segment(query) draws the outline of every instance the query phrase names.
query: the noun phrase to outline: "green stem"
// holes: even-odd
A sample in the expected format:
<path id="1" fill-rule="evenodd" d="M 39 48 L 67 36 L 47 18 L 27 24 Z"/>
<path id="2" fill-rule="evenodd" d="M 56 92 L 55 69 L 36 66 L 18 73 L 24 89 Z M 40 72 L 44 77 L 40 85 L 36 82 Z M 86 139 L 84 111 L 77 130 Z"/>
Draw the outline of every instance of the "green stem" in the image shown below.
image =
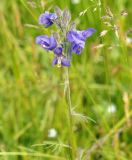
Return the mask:
<path id="1" fill-rule="evenodd" d="M 71 95 L 70 90 L 69 77 L 69 73 L 68 68 L 64 68 L 66 69 L 65 72 L 65 80 L 66 94 L 66 99 L 68 106 L 68 111 L 67 109 L 68 113 L 67 111 L 68 118 L 68 122 L 69 134 L 69 142 L 71 147 L 70 156 L 72 160 L 76 159 L 75 158 L 76 153 L 75 152 L 75 143 L 74 139 L 73 126 L 72 110 Z"/>

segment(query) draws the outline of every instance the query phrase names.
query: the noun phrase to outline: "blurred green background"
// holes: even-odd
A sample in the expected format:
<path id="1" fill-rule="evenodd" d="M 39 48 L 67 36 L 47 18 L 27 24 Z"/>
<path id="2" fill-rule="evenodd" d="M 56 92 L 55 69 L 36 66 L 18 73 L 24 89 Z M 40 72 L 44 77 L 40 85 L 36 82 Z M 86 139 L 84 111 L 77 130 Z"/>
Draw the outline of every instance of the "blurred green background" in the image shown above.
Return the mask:
<path id="1" fill-rule="evenodd" d="M 81 55 L 73 55 L 72 61 L 72 65 L 69 72 L 70 76 L 71 96 L 73 106 L 76 113 L 78 113 L 74 118 L 74 137 L 76 141 L 77 151 L 77 160 L 132 160 L 132 135 L 131 118 L 132 112 L 131 108 L 132 102 L 132 34 L 131 22 L 132 2 L 128 0 L 56 0 L 0 0 L 0 160 L 34 160 L 63 159 L 67 159 L 67 149 L 61 144 L 68 144 L 68 135 L 66 111 L 67 107 L 64 95 L 64 79 L 63 68 L 52 67 L 53 53 L 47 53 L 39 46 L 35 44 L 35 37 L 42 34 L 46 34 L 50 35 L 56 29 L 53 25 L 50 29 L 46 29 L 38 25 L 38 18 L 40 14 L 47 10 L 53 12 L 56 5 L 63 9 L 67 7 L 71 12 L 73 20 L 76 19 L 78 29 L 83 30 L 89 27 L 94 27 L 97 31 L 92 37 L 87 40 L 85 49 Z M 106 35 L 99 34 L 106 29 L 107 31 Z M 44 144 L 46 140 L 47 145 L 32 146 L 38 144 Z M 96 123 L 90 120 L 91 117 Z M 32 156 L 35 152 L 36 157 Z"/>

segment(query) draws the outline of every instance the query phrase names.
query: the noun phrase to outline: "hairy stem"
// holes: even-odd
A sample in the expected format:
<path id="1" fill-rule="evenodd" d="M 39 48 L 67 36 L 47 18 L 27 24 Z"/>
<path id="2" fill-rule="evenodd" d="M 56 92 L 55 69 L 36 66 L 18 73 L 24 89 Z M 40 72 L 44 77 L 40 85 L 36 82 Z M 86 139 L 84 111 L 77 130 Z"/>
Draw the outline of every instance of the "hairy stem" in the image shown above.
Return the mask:
<path id="1" fill-rule="evenodd" d="M 75 144 L 73 132 L 73 123 L 72 114 L 72 110 L 71 95 L 70 90 L 69 77 L 69 73 L 68 68 L 65 68 L 65 83 L 66 95 L 66 99 L 68 108 L 67 111 L 68 121 L 69 135 L 68 134 L 69 138 L 69 142 L 71 147 L 71 151 L 70 156 L 71 154 L 71 159 L 74 160 L 75 158 L 75 153 L 76 155 L 75 150 Z"/>

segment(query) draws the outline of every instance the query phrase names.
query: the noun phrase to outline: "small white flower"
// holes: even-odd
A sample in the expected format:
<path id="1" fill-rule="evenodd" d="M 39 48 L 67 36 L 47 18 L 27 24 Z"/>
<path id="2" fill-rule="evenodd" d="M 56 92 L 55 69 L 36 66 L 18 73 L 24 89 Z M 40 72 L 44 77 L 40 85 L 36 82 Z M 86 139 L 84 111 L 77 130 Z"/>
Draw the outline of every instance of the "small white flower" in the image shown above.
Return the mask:
<path id="1" fill-rule="evenodd" d="M 111 104 L 108 106 L 108 110 L 107 108 L 108 113 L 112 113 L 116 112 L 116 106 L 113 104 Z"/>
<path id="2" fill-rule="evenodd" d="M 57 130 L 54 128 L 52 128 L 48 130 L 48 137 L 51 138 L 55 138 L 57 135 Z"/>
<path id="3" fill-rule="evenodd" d="M 80 2 L 80 0 L 72 0 L 72 3 L 75 4 L 79 4 Z"/>
<path id="4" fill-rule="evenodd" d="M 128 44 L 131 44 L 132 42 L 132 38 L 128 37 L 126 37 L 126 40 Z"/>

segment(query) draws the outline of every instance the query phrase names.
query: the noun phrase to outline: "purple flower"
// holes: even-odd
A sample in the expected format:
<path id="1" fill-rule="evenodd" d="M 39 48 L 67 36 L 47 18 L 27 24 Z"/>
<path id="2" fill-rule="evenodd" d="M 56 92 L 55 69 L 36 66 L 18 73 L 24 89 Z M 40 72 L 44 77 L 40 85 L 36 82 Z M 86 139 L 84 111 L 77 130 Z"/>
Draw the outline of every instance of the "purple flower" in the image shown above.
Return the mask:
<path id="1" fill-rule="evenodd" d="M 92 35 L 95 31 L 93 28 L 89 28 L 86 30 L 80 31 L 76 31 L 70 30 L 67 35 L 67 39 L 70 43 L 71 41 L 72 47 L 71 46 L 72 52 L 75 52 L 76 54 L 80 54 L 83 49 L 85 45 L 85 40 Z"/>
<path id="2" fill-rule="evenodd" d="M 46 13 L 41 14 L 39 18 L 39 24 L 41 24 L 45 26 L 45 28 L 46 28 L 52 25 L 54 20 L 58 17 L 57 16 L 55 13 L 44 12 Z"/>
<path id="3" fill-rule="evenodd" d="M 70 65 L 70 60 L 67 59 L 62 53 L 63 49 L 60 47 L 54 49 L 54 54 L 56 55 L 54 59 L 53 60 L 52 64 L 54 65 L 58 65 L 58 67 L 61 67 L 61 65 L 64 66 L 69 67 Z"/>
<path id="4" fill-rule="evenodd" d="M 77 53 L 75 54 L 80 54 L 82 51 L 84 47 L 85 43 L 86 42 L 84 42 L 77 44 L 73 42 L 71 47 L 71 51 Z"/>
<path id="5" fill-rule="evenodd" d="M 36 43 L 42 46 L 44 49 L 48 50 L 52 50 L 56 48 L 57 44 L 56 39 L 52 36 L 50 37 L 43 35 L 36 37 Z"/>

